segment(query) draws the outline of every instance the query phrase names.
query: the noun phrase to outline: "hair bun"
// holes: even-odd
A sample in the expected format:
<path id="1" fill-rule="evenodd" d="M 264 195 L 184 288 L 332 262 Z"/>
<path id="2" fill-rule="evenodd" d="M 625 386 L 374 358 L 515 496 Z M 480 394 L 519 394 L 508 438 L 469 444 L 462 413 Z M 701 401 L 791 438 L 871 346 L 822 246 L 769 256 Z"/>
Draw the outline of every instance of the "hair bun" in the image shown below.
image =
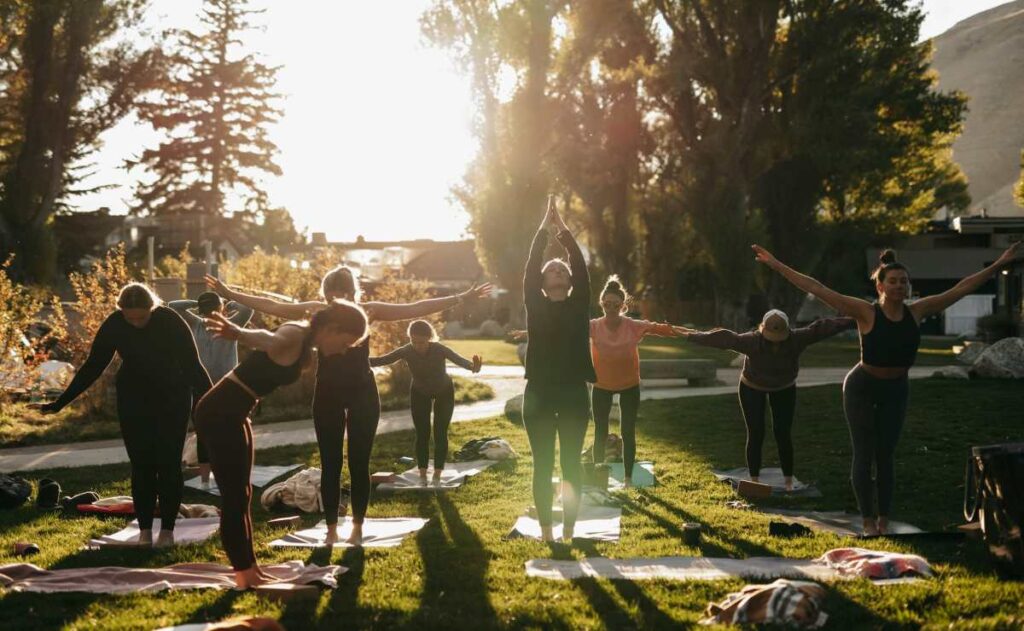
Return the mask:
<path id="1" fill-rule="evenodd" d="M 882 251 L 879 256 L 879 264 L 886 265 L 891 264 L 896 262 L 897 258 L 895 250 L 889 248 Z"/>
<path id="2" fill-rule="evenodd" d="M 606 289 L 622 290 L 622 286 L 620 282 L 616 279 L 609 279 L 606 284 Z"/>

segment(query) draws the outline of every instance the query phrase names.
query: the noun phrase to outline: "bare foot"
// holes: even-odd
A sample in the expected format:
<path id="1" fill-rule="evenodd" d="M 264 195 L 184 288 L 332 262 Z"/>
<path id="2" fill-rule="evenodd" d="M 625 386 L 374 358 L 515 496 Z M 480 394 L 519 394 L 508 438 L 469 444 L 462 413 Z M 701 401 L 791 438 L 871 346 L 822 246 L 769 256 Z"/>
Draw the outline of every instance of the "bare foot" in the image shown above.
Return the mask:
<path id="1" fill-rule="evenodd" d="M 363 537 L 362 528 L 362 523 L 353 523 L 352 533 L 346 541 L 347 544 L 354 546 L 362 546 Z"/>
<path id="2" fill-rule="evenodd" d="M 627 476 L 625 478 L 624 476 L 623 484 L 624 488 L 632 488 L 632 482 L 631 477 Z"/>
<path id="3" fill-rule="evenodd" d="M 792 491 L 793 489 L 793 477 L 791 476 L 787 476 L 784 478 L 785 490 L 788 491 Z"/>
<path id="4" fill-rule="evenodd" d="M 553 531 L 552 526 L 541 526 L 541 540 L 545 542 L 553 542 L 554 540 Z"/>
<path id="5" fill-rule="evenodd" d="M 750 481 L 755 483 L 759 483 L 759 475 L 752 475 L 748 477 L 750 477 Z"/>
<path id="6" fill-rule="evenodd" d="M 325 539 L 325 545 L 329 546 L 333 546 L 339 540 L 340 536 L 338 530 L 337 524 L 327 524 L 327 531 Z"/>
<path id="7" fill-rule="evenodd" d="M 427 486 L 427 469 L 419 469 L 420 484 L 423 486 Z"/>
<path id="8" fill-rule="evenodd" d="M 154 544 L 154 547 L 159 548 L 173 547 L 175 545 L 174 530 L 165 530 L 161 529 Z"/>
<path id="9" fill-rule="evenodd" d="M 880 516 L 877 521 L 877 529 L 879 535 L 883 535 L 887 534 L 888 530 L 888 518 Z"/>
<path id="10" fill-rule="evenodd" d="M 876 536 L 880 534 L 878 526 L 876 520 L 873 518 L 863 518 L 863 531 L 865 536 Z"/>
<path id="11" fill-rule="evenodd" d="M 565 543 L 572 544 L 574 536 L 574 526 L 567 526 L 563 525 L 563 534 L 562 539 Z"/>
<path id="12" fill-rule="evenodd" d="M 202 484 L 207 485 L 209 484 L 211 475 L 211 467 L 209 463 L 199 463 L 199 471 Z"/>
<path id="13" fill-rule="evenodd" d="M 140 546 L 148 547 L 153 545 L 153 538 L 151 529 L 144 529 L 146 530 L 141 530 L 138 538 L 137 543 Z"/>
<path id="14" fill-rule="evenodd" d="M 236 588 L 240 590 L 248 590 L 269 582 L 259 573 L 258 568 L 254 566 L 245 570 L 234 572 L 235 576 Z"/>
<path id="15" fill-rule="evenodd" d="M 432 477 L 432 483 L 435 485 L 440 485 L 442 478 L 442 470 L 435 470 Z"/>

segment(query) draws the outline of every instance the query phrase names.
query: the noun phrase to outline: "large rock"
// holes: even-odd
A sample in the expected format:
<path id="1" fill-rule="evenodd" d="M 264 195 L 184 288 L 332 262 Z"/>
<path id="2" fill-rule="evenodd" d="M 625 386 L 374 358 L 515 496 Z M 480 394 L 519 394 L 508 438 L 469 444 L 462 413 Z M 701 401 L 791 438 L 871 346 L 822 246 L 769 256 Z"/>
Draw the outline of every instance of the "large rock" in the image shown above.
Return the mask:
<path id="1" fill-rule="evenodd" d="M 460 322 L 453 320 L 454 321 L 449 321 L 444 324 L 442 333 L 444 338 L 449 339 L 460 339 L 465 336 L 464 328 Z"/>
<path id="2" fill-rule="evenodd" d="M 517 421 L 522 419 L 523 399 L 523 395 L 521 394 L 512 397 L 506 401 L 504 412 L 506 417 L 512 420 L 516 420 Z"/>
<path id="3" fill-rule="evenodd" d="M 976 341 L 965 342 L 963 350 L 958 354 L 956 356 L 957 361 L 969 366 L 973 365 L 981 355 L 988 347 L 988 345 L 982 342 Z"/>
<path id="4" fill-rule="evenodd" d="M 998 341 L 983 351 L 972 367 L 971 371 L 978 376 L 992 378 L 1007 378 L 1024 379 L 1024 339 L 1016 336 Z"/>
<path id="5" fill-rule="evenodd" d="M 501 324 L 494 320 L 486 320 L 481 323 L 479 330 L 480 335 L 482 336 L 494 338 L 502 338 L 505 334 L 505 329 Z"/>

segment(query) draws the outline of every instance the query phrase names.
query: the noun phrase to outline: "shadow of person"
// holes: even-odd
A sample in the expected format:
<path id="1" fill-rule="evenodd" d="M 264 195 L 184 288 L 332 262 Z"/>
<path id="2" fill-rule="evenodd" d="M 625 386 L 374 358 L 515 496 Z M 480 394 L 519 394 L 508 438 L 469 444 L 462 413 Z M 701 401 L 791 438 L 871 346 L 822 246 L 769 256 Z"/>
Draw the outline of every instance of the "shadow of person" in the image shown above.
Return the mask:
<path id="1" fill-rule="evenodd" d="M 416 540 L 423 562 L 423 583 L 420 606 L 410 626 L 435 628 L 446 627 L 460 628 L 469 624 L 474 628 L 487 628 L 499 626 L 498 619 L 489 597 L 487 576 L 491 555 L 476 532 L 462 518 L 456 506 L 446 494 L 438 493 L 435 498 L 437 508 L 428 525 L 417 534 Z"/>

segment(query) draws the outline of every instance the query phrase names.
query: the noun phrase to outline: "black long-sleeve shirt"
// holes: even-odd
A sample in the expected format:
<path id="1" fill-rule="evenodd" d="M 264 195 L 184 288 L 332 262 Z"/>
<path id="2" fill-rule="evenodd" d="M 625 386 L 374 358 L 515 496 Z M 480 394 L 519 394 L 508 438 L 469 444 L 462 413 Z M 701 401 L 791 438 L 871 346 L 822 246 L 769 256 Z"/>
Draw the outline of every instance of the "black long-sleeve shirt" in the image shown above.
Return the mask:
<path id="1" fill-rule="evenodd" d="M 597 381 L 589 345 L 589 305 L 591 296 L 589 274 L 581 250 L 570 232 L 562 231 L 557 236 L 557 240 L 565 248 L 571 273 L 571 292 L 565 301 L 552 301 L 542 291 L 542 272 L 544 251 L 547 244 L 547 232 L 542 227 L 534 237 L 524 275 L 524 301 L 527 313 L 528 347 L 525 365 L 527 379 L 550 384 L 564 384 Z"/>
<path id="2" fill-rule="evenodd" d="M 471 371 L 473 365 L 471 361 L 461 356 L 443 344 L 431 342 L 426 353 L 420 353 L 409 343 L 382 356 L 369 358 L 371 367 L 388 365 L 404 359 L 412 375 L 412 387 L 427 396 L 438 396 L 447 390 L 453 384 L 446 370 L 446 360 Z"/>
<path id="3" fill-rule="evenodd" d="M 100 377 L 112 360 L 115 352 L 121 357 L 122 363 L 117 375 L 117 388 L 138 388 L 148 392 L 180 388 L 192 390 L 196 398 L 202 396 L 212 385 L 207 372 L 200 361 L 193 336 L 188 326 L 176 312 L 164 306 L 158 306 L 153 311 L 147 324 L 141 328 L 130 325 L 119 309 L 111 314 L 100 327 L 94 339 L 89 355 L 71 382 L 54 404 L 57 411 L 70 403 Z"/>
<path id="4" fill-rule="evenodd" d="M 761 390 L 774 391 L 787 388 L 795 383 L 799 370 L 799 357 L 809 345 L 857 326 L 853 318 L 827 318 L 817 320 L 808 326 L 792 330 L 790 336 L 781 342 L 772 342 L 765 339 L 759 331 L 739 333 L 726 329 L 719 329 L 686 335 L 684 339 L 706 346 L 731 350 L 745 355 L 740 379 L 750 387 Z"/>

